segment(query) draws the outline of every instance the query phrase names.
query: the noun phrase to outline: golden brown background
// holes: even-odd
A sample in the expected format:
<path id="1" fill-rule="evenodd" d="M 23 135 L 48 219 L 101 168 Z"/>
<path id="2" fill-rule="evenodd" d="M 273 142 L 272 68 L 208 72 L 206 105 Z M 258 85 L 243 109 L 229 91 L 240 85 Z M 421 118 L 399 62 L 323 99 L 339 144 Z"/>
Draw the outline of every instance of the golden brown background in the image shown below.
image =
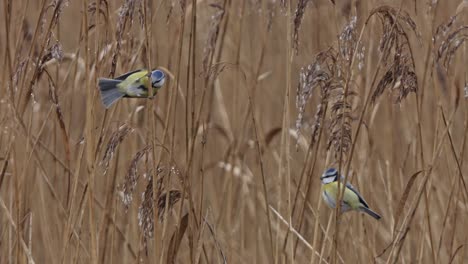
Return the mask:
<path id="1" fill-rule="evenodd" d="M 0 263 L 236 263 L 466 263 L 468 259 L 466 146 L 468 105 L 466 100 L 467 72 L 467 45 L 468 5 L 459 0 L 336 1 L 208 0 L 126 1 L 108 0 L 58 1 L 2 0 L 0 6 Z M 168 81 L 153 100 L 125 98 L 106 111 L 101 103 L 96 78 L 116 76 L 143 67 L 162 67 L 168 74 Z M 355 212 L 342 215 L 337 226 L 333 211 L 321 202 L 319 177 L 327 167 L 334 166 L 346 172 L 349 163 L 350 180 L 361 192 L 371 207 L 384 217 L 379 221 Z M 317 53 L 330 49 L 335 59 L 327 65 L 336 70 L 330 78 L 338 80 L 327 102 L 318 85 L 306 101 L 299 135 L 296 130 L 299 111 L 296 101 L 301 69 L 314 62 Z M 393 61 L 397 50 L 392 47 L 387 61 L 381 45 L 395 46 L 383 34 L 397 34 L 408 61 Z M 417 77 L 417 90 L 396 102 L 406 84 L 405 68 Z M 391 79 L 381 95 L 369 101 L 388 69 L 395 66 L 403 70 L 386 77 Z M 340 40 L 341 32 L 354 18 L 357 23 L 351 28 L 352 41 Z M 355 53 L 348 60 L 341 51 L 347 42 Z M 315 119 L 318 105 L 326 108 L 323 118 Z M 151 193 L 155 193 L 158 210 L 153 210 Z M 295 31 L 298 36 L 297 55 L 294 44 Z M 312 136 L 314 127 L 318 128 L 315 142 Z M 127 208 L 122 201 L 131 198 Z M 161 219 L 152 226 L 155 215 Z M 332 85 L 324 81 L 322 89 Z"/>

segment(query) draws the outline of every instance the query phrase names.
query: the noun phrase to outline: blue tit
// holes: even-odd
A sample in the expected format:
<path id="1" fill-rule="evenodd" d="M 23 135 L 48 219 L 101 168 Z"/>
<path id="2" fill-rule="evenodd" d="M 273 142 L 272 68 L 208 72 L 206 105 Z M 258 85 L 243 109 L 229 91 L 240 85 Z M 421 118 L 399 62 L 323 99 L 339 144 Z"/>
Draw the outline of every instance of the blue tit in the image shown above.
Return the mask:
<path id="1" fill-rule="evenodd" d="M 341 211 L 343 213 L 352 210 L 360 211 L 366 213 L 371 216 L 378 220 L 382 217 L 375 212 L 370 209 L 367 203 L 364 199 L 355 188 L 354 186 L 347 182 L 346 185 L 342 200 Z M 339 195 L 338 188 L 338 180 L 340 179 L 341 183 L 345 180 L 343 176 L 339 177 L 337 169 L 330 168 L 325 171 L 321 177 L 322 185 L 322 197 L 329 207 L 334 208 L 336 207 L 336 201 Z M 341 184 L 341 189 L 344 184 Z"/>
<path id="2" fill-rule="evenodd" d="M 150 83 L 153 88 L 153 96 L 157 93 L 158 89 L 162 87 L 165 81 L 165 75 L 163 71 L 159 70 L 155 70 L 150 73 L 145 69 L 140 69 L 130 72 L 129 72 L 114 79 L 99 78 L 98 83 L 102 101 L 105 107 L 108 108 L 117 101 L 123 97 L 140 98 L 147 98 L 149 94 L 148 90 Z"/>

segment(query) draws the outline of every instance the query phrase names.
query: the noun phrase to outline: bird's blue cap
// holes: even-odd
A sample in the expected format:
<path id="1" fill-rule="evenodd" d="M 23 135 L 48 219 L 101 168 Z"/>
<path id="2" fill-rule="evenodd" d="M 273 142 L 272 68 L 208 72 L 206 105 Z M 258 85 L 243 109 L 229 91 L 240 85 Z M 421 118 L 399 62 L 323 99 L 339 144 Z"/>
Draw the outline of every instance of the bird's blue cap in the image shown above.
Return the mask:
<path id="1" fill-rule="evenodd" d="M 331 176 L 336 176 L 338 172 L 335 168 L 330 168 L 326 170 L 323 174 L 321 178 L 323 179 L 324 178 L 333 177 Z"/>
<path id="2" fill-rule="evenodd" d="M 165 79 L 165 75 L 163 71 L 159 70 L 154 70 L 153 72 L 152 70 L 151 76 L 152 86 L 155 87 L 161 87 L 164 83 Z"/>
<path id="3" fill-rule="evenodd" d="M 154 70 L 156 71 L 153 71 L 151 75 L 152 79 L 157 80 L 159 80 L 165 77 L 165 76 L 164 72 L 163 72 L 159 70 Z"/>

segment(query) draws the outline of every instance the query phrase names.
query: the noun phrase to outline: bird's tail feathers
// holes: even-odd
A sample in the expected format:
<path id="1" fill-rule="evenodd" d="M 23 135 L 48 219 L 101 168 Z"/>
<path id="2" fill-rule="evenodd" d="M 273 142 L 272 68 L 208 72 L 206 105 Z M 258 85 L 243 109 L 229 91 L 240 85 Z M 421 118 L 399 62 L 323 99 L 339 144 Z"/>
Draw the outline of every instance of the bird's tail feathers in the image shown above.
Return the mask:
<path id="1" fill-rule="evenodd" d="M 102 101 L 106 108 L 108 108 L 117 101 L 124 96 L 126 94 L 120 91 L 119 90 L 117 86 L 122 81 L 120 80 L 108 79 L 104 78 L 100 78 L 98 83 L 101 95 L 101 97 Z"/>
<path id="2" fill-rule="evenodd" d="M 382 217 L 380 215 L 370 209 L 371 208 L 364 207 L 359 208 L 361 209 L 361 211 L 366 213 L 376 219 L 378 220 Z"/>

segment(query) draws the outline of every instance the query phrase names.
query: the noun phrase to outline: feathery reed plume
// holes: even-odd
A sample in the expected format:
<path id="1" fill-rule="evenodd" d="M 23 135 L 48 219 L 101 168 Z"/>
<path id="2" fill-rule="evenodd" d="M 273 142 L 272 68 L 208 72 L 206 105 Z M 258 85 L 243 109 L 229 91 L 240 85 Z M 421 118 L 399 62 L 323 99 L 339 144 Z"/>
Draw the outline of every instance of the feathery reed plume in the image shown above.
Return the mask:
<path id="1" fill-rule="evenodd" d="M 372 96 L 372 102 L 375 102 L 378 97 L 388 88 L 391 89 L 392 92 L 397 91 L 395 102 L 398 103 L 402 101 L 410 92 L 416 92 L 418 86 L 417 81 L 417 77 L 414 68 L 414 64 L 412 64 L 412 59 L 407 56 L 401 56 L 401 54 L 395 54 L 394 64 L 391 65 L 378 83 L 377 87 Z"/>
<path id="2" fill-rule="evenodd" d="M 237 67 L 238 65 L 228 62 L 220 62 L 210 66 L 204 74 L 205 77 L 208 76 L 212 78 L 212 79 L 216 79 L 222 72 L 228 69 L 236 68 L 236 70 L 238 70 L 242 72 L 244 78 L 245 78 L 245 74 L 241 69 L 237 69 Z M 201 75 L 204 73 L 200 74 Z"/>
<path id="3" fill-rule="evenodd" d="M 350 20 L 344 27 L 339 37 L 339 48 L 340 54 L 345 61 L 348 62 L 348 66 L 353 58 L 357 60 L 357 64 L 358 70 L 362 70 L 364 63 L 365 51 L 365 47 L 363 43 L 358 41 L 358 36 L 356 32 L 356 28 L 357 16 L 353 16 Z"/>
<path id="4" fill-rule="evenodd" d="M 298 53 L 299 41 L 299 32 L 305 10 L 309 1 L 310 0 L 299 0 L 295 11 L 293 23 L 294 23 L 293 42 L 293 48 L 297 56 Z"/>
<path id="5" fill-rule="evenodd" d="M 145 237 L 148 238 L 153 236 L 154 225 L 153 202 L 153 178 L 154 177 L 150 176 L 144 192 L 142 194 L 142 201 L 138 213 L 138 222 L 141 229 Z M 161 187 L 158 185 L 158 189 Z"/>
<path id="6" fill-rule="evenodd" d="M 153 212 L 155 199 L 153 197 L 153 173 L 146 174 L 148 181 L 145 188 L 145 190 L 141 195 L 142 199 L 138 213 L 138 222 L 141 229 L 146 239 L 153 236 L 154 220 L 154 214 Z M 168 209 L 171 210 L 174 206 L 181 198 L 181 191 L 174 189 L 169 191 L 169 197 L 166 196 L 167 192 L 163 193 L 163 182 L 164 178 L 167 174 L 167 171 L 162 167 L 158 167 L 156 175 L 157 177 L 157 182 L 156 184 L 158 193 L 156 194 L 157 200 L 158 218 L 161 223 L 164 219 L 164 214 L 166 207 L 166 200 L 168 197 Z M 169 170 L 173 173 L 178 173 L 178 170 L 173 167 Z"/>
<path id="7" fill-rule="evenodd" d="M 327 148 L 334 147 L 335 153 L 335 158 L 339 157 L 341 152 L 346 159 L 346 155 L 349 151 L 352 144 L 352 135 L 351 122 L 356 119 L 352 115 L 352 111 L 353 111 L 350 98 L 358 95 L 354 92 L 348 89 L 347 98 L 345 101 L 344 79 L 338 78 L 334 86 L 331 87 L 330 95 L 331 101 L 331 121 L 329 125 L 331 133 Z"/>
<path id="8" fill-rule="evenodd" d="M 415 22 L 411 18 L 409 14 L 405 11 L 396 9 L 392 7 L 388 6 L 382 6 L 372 10 L 368 18 L 368 20 L 375 15 L 379 16 L 383 29 L 383 35 L 380 40 L 379 49 L 384 55 L 383 57 L 385 62 L 389 61 L 392 49 L 398 46 L 409 46 L 409 40 L 408 31 L 413 32 L 416 36 L 416 37 L 420 38 L 420 34 L 417 30 Z"/>
<path id="9" fill-rule="evenodd" d="M 140 175 L 138 174 L 137 167 L 139 160 L 152 149 L 150 146 L 146 146 L 141 150 L 137 152 L 131 162 L 126 175 L 123 186 L 121 188 L 121 196 L 122 202 L 127 210 L 133 199 L 133 193 Z"/>
<path id="10" fill-rule="evenodd" d="M 444 23 L 442 23 L 438 26 L 432 39 L 433 43 L 434 70 L 436 75 L 436 78 L 440 85 L 442 91 L 446 96 L 449 89 L 448 80 L 448 72 L 449 64 L 446 64 L 447 59 L 447 55 L 446 51 L 449 45 L 449 42 L 447 36 L 450 32 L 456 21 L 457 15 L 450 17 L 450 19 Z"/>
<path id="11" fill-rule="evenodd" d="M 104 168 L 104 175 L 106 174 L 109 166 L 110 161 L 113 157 L 116 150 L 118 146 L 124 139 L 129 133 L 133 132 L 134 129 L 132 128 L 127 124 L 123 124 L 117 130 L 113 132 L 107 144 L 107 146 L 105 150 L 104 155 L 100 163 Z"/>
<path id="12" fill-rule="evenodd" d="M 107 0 L 96 0 L 88 4 L 88 12 L 93 15 L 94 15 L 97 10 L 99 9 L 99 13 L 105 17 L 107 17 L 106 12 L 108 9 L 108 4 Z M 100 4 L 99 8 L 97 7 L 98 3 L 97 2 L 101 3 Z"/>
<path id="13" fill-rule="evenodd" d="M 166 198 L 167 193 L 162 193 L 164 194 L 159 195 L 158 200 L 158 205 L 157 203 L 158 209 L 158 213 L 159 221 L 163 221 L 166 204 L 166 202 L 167 196 Z M 180 200 L 181 196 L 181 192 L 178 190 L 170 190 L 169 193 L 168 210 L 172 209 L 175 204 L 176 203 Z"/>
<path id="14" fill-rule="evenodd" d="M 108 21 L 108 17 L 107 15 L 109 7 L 107 0 L 96 0 L 88 4 L 88 8 L 87 9 L 91 16 L 89 17 L 94 20 L 96 11 L 98 11 L 99 14 L 103 16 L 106 22 Z M 95 22 L 91 23 L 90 24 L 90 28 L 95 26 L 94 24 Z M 97 5 L 99 4 L 97 3 L 98 1 L 100 5 L 99 8 Z"/>
<path id="15" fill-rule="evenodd" d="M 225 13 L 225 11 L 221 5 L 217 4 L 210 4 L 216 11 L 211 17 L 211 25 L 209 31 L 208 36 L 205 43 L 204 53 L 202 61 L 203 71 L 206 75 L 209 69 L 211 61 L 215 50 L 221 23 Z"/>
<path id="16" fill-rule="evenodd" d="M 345 61 L 350 61 L 353 57 L 357 41 L 356 26 L 357 17 L 353 16 L 348 24 L 345 25 L 339 37 L 340 42 L 339 43 L 340 51 L 341 55 Z"/>
<path id="17" fill-rule="evenodd" d="M 322 118 L 325 113 L 324 108 L 327 104 L 329 99 L 331 84 L 333 83 L 332 79 L 334 78 L 336 73 L 335 68 L 336 62 L 336 57 L 331 48 L 316 55 L 314 61 L 307 66 L 301 69 L 299 77 L 299 83 L 296 90 L 296 107 L 298 110 L 298 115 L 296 121 L 296 133 L 300 139 L 300 131 L 304 122 L 304 116 L 307 104 L 310 99 L 315 88 L 319 86 L 320 92 L 320 100 L 317 106 L 314 123 L 312 127 L 311 140 L 312 144 L 316 142 L 321 123 Z"/>
<path id="18" fill-rule="evenodd" d="M 442 37 L 446 37 L 451 29 L 454 25 L 456 21 L 458 16 L 457 15 L 453 15 L 455 16 L 452 16 L 445 22 L 438 25 L 435 32 L 433 40 L 433 44 L 434 43 L 438 41 L 441 40 Z"/>
<path id="19" fill-rule="evenodd" d="M 50 61 L 54 59 L 60 62 L 63 58 L 63 51 L 61 46 L 59 42 L 56 42 L 56 43 L 49 47 L 43 56 L 42 56 L 38 70 L 37 79 L 41 79 L 40 78 L 44 70 L 45 66 Z"/>
<path id="20" fill-rule="evenodd" d="M 418 85 L 415 69 L 414 57 L 411 48 L 409 40 L 409 32 L 412 32 L 419 40 L 420 36 L 415 23 L 407 12 L 401 10 L 397 10 L 388 6 L 381 6 L 371 11 L 367 21 L 376 14 L 379 18 L 383 28 L 383 34 L 380 40 L 379 49 L 382 54 L 382 57 L 386 70 L 372 95 L 372 102 L 375 102 L 378 97 L 383 94 L 384 90 L 390 89 L 392 93 L 396 93 L 395 103 L 401 102 L 410 92 L 416 92 Z"/>
<path id="21" fill-rule="evenodd" d="M 333 146 L 335 154 L 335 158 L 340 159 L 346 159 L 352 145 L 352 129 L 351 124 L 355 119 L 352 115 L 353 109 L 352 105 L 353 99 L 357 94 L 353 89 L 352 85 L 354 84 L 353 80 L 345 78 L 352 78 L 352 68 L 354 59 L 364 57 L 363 53 L 364 45 L 360 51 L 357 45 L 359 45 L 358 38 L 356 32 L 356 23 L 357 17 L 353 16 L 350 20 L 343 28 L 339 37 L 339 46 L 337 54 L 335 55 L 337 62 L 334 66 L 335 68 L 335 75 L 330 86 L 331 115 L 330 117 L 331 121 L 329 125 L 331 133 L 328 142 L 327 149 Z M 363 66 L 358 64 L 358 70 Z"/>
<path id="22" fill-rule="evenodd" d="M 29 100 L 29 95 L 31 95 L 33 91 L 33 86 L 36 82 L 41 76 L 44 70 L 44 66 L 49 60 L 56 59 L 60 62 L 63 57 L 63 52 L 60 44 L 58 41 L 50 47 L 46 48 L 49 45 L 53 31 L 57 25 L 61 14 L 64 8 L 68 5 L 68 1 L 62 0 L 55 0 L 46 8 L 53 8 L 53 12 L 50 24 L 49 25 L 49 29 L 46 33 L 45 40 L 43 47 L 44 49 L 41 57 L 39 54 L 38 61 L 35 72 L 31 81 L 31 85 L 26 96 L 26 104 Z M 45 15 L 42 22 L 42 27 L 45 23 Z"/>
<path id="23" fill-rule="evenodd" d="M 64 8 L 68 6 L 69 2 L 68 0 L 55 0 L 51 2 L 52 3 L 48 6 L 54 9 L 52 18 L 51 23 L 51 28 L 55 28 L 58 23 L 60 16 L 63 11 Z M 50 35 L 53 32 L 49 32 Z"/>
<path id="24" fill-rule="evenodd" d="M 122 44 L 123 35 L 128 23 L 130 23 L 130 28 L 133 23 L 134 16 L 135 12 L 135 6 L 141 6 L 141 0 L 126 0 L 119 10 L 117 25 L 116 30 L 116 38 L 117 42 L 112 57 L 112 61 L 111 65 L 110 76 L 114 76 L 116 69 L 118 57 L 119 57 Z"/>
<path id="25" fill-rule="evenodd" d="M 435 58 L 436 64 L 444 67 L 446 72 L 448 72 L 452 61 L 456 52 L 468 38 L 468 25 L 460 26 L 454 29 L 453 28 L 457 18 L 457 16 L 454 16 L 449 19 L 449 21 L 438 26 L 435 36 L 433 39 L 434 47 Z"/>
<path id="26" fill-rule="evenodd" d="M 314 62 L 301 70 L 299 84 L 297 91 L 297 98 L 296 105 L 298 109 L 298 117 L 296 121 L 296 130 L 298 135 L 303 122 L 303 117 L 307 101 L 310 99 L 314 87 L 319 86 L 321 89 L 321 99 L 317 107 L 314 124 L 312 128 L 312 134 L 311 143 L 315 143 L 321 126 L 321 121 L 326 113 L 325 108 L 331 101 L 331 111 L 329 127 L 331 133 L 327 145 L 327 149 L 333 146 L 336 159 L 342 153 L 346 155 L 350 149 L 352 141 L 351 123 L 354 119 L 352 116 L 352 98 L 357 94 L 350 88 L 351 82 L 350 80 L 347 85 L 345 77 L 350 69 L 351 61 L 356 50 L 357 38 L 355 31 L 356 27 L 356 17 L 353 17 L 347 25 L 345 25 L 339 37 L 339 44 L 338 51 L 332 48 L 318 54 Z M 348 85 L 347 92 L 345 86 Z"/>

